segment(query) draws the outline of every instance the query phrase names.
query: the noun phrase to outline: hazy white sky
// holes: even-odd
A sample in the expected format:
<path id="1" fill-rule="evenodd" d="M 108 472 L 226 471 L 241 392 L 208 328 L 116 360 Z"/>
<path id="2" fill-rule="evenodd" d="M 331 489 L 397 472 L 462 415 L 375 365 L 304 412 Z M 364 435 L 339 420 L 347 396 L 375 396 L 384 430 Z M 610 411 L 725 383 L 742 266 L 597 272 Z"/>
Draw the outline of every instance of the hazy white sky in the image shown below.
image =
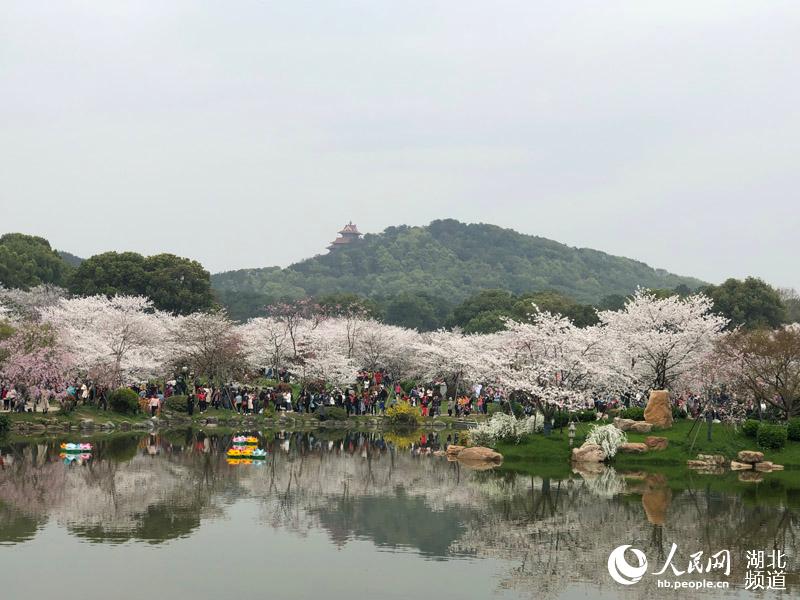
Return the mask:
<path id="1" fill-rule="evenodd" d="M 758 275 L 775 284 L 800 287 L 795 255 L 800 222 L 800 3 L 796 0 L 522 1 L 130 0 L 4 0 L 0 5 L 0 230 L 43 234 L 57 247 L 84 256 L 111 249 L 174 253 L 198 259 L 211 270 L 286 264 L 320 252 L 350 218 L 364 231 L 377 232 L 392 224 L 420 224 L 446 217 L 493 223 L 565 242 L 644 260 L 651 265 L 716 282 L 730 276 Z"/>

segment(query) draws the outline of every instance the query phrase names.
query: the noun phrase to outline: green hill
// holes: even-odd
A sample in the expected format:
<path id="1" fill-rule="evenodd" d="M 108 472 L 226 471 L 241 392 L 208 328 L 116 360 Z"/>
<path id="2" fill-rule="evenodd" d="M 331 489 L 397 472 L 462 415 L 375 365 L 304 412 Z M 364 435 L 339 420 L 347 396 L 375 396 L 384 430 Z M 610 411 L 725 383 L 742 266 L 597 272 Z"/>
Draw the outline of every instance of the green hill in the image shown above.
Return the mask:
<path id="1" fill-rule="evenodd" d="M 352 293 L 378 300 L 385 300 L 407 293 L 419 293 L 444 299 L 452 306 L 483 289 L 503 289 L 517 294 L 548 290 L 559 292 L 584 303 L 597 303 L 605 296 L 630 293 L 638 286 L 653 288 L 673 288 L 682 284 L 693 289 L 704 284 L 696 278 L 678 276 L 633 260 L 590 249 L 570 247 L 554 241 L 487 224 L 467 224 L 449 219 L 435 221 L 423 227 L 392 226 L 379 234 L 368 234 L 359 242 L 343 247 L 336 252 L 307 259 L 283 269 L 275 267 L 231 271 L 212 275 L 212 284 L 222 300 L 241 316 L 248 310 L 236 310 L 237 301 L 253 304 L 256 298 L 270 300 L 342 293 Z"/>

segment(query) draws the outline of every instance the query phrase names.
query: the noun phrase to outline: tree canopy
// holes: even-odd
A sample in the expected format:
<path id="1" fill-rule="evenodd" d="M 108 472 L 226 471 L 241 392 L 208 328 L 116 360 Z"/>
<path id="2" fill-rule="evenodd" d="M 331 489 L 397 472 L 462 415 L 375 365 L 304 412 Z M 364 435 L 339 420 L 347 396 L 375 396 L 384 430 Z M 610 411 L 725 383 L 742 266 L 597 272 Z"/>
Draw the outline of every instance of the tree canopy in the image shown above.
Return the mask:
<path id="1" fill-rule="evenodd" d="M 730 328 L 741 326 L 747 329 L 767 328 L 775 328 L 786 321 L 786 310 L 778 291 L 760 279 L 753 277 L 749 277 L 743 280 L 739 280 L 732 278 L 717 286 L 713 285 L 708 286 L 702 291 L 713 300 L 715 311 L 730 320 Z"/>
<path id="2" fill-rule="evenodd" d="M 0 237 L 0 285 L 10 288 L 19 288 L 26 289 L 43 284 L 63 285 L 72 269 L 50 245 L 46 239 L 36 236 L 27 235 L 19 233 L 9 233 Z"/>
<path id="3" fill-rule="evenodd" d="M 97 295 L 143 295 L 149 297 L 157 309 L 180 314 L 188 314 L 194 311 L 210 308 L 213 304 L 213 296 L 210 285 L 210 275 L 198 262 L 170 254 L 160 254 L 148 257 L 132 252 L 106 252 L 84 260 L 70 278 L 69 289 L 71 293 L 84 296 Z"/>

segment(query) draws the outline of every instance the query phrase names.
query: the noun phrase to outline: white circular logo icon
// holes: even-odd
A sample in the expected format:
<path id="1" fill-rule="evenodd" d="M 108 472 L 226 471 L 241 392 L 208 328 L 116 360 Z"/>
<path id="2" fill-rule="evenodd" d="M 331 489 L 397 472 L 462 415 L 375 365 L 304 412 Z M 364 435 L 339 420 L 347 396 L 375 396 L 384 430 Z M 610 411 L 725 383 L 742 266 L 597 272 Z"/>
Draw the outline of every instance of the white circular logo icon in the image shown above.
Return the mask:
<path id="1" fill-rule="evenodd" d="M 641 580 L 642 576 L 646 573 L 648 564 L 646 556 L 643 552 L 628 545 L 623 545 L 616 548 L 610 553 L 607 564 L 609 573 L 614 580 L 623 585 L 631 585 Z M 638 566 L 631 565 L 625 558 L 625 553 L 629 548 L 638 561 Z"/>

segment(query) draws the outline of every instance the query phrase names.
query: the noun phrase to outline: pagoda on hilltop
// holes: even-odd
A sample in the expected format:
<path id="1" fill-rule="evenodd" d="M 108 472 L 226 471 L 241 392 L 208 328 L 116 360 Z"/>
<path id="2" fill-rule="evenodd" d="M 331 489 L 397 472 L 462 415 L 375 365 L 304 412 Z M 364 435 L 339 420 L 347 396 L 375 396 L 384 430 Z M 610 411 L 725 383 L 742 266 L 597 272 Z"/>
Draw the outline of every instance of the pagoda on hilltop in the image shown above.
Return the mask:
<path id="1" fill-rule="evenodd" d="M 343 227 L 343 229 L 338 232 L 338 237 L 330 243 L 331 244 L 327 247 L 330 252 L 336 251 L 336 249 L 352 243 L 360 239 L 362 235 L 358 230 L 357 226 L 351 221 Z"/>

